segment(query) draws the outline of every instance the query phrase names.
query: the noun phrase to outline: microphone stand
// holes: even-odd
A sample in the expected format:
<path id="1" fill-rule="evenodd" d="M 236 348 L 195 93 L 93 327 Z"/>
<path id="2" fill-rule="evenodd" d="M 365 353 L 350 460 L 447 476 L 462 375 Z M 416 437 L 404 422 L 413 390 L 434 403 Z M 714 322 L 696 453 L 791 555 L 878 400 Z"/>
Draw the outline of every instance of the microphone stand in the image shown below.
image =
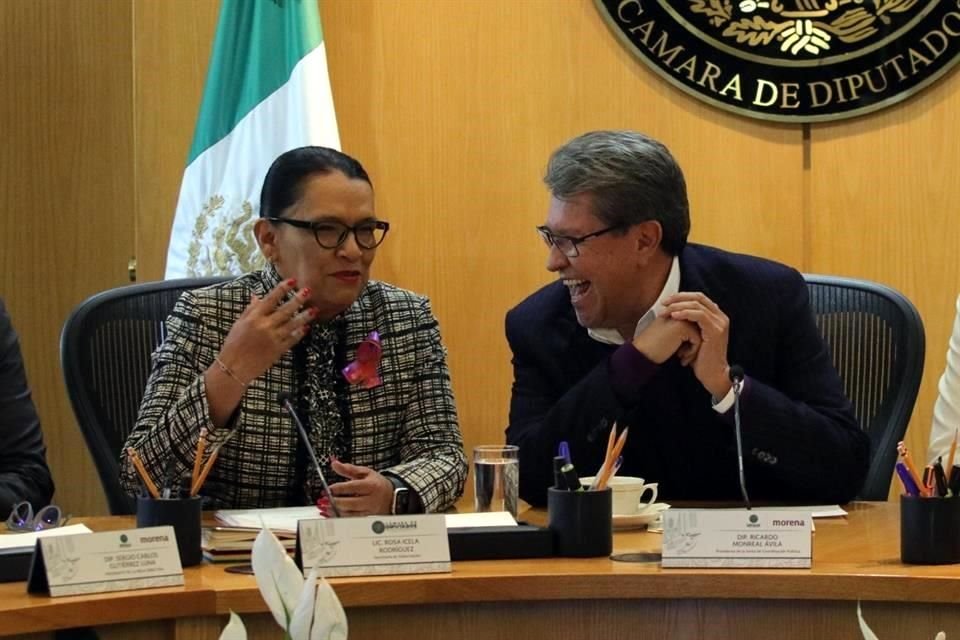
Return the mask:
<path id="1" fill-rule="evenodd" d="M 733 386 L 734 398 L 734 416 L 739 478 L 741 494 L 747 510 L 751 510 L 751 505 L 746 487 L 744 471 L 742 437 L 741 438 L 740 415 L 740 397 L 743 381 L 743 371 L 741 367 L 735 365 L 730 368 L 730 378 Z"/>
<path id="2" fill-rule="evenodd" d="M 301 438 L 312 460 L 324 491 L 329 499 L 331 507 L 335 517 L 341 517 L 340 513 L 333 495 L 330 491 L 324 475 L 313 448 L 310 442 L 305 428 L 298 414 L 291 401 L 291 397 L 289 393 L 283 392 L 278 395 L 278 400 L 292 417 L 298 429 Z"/>

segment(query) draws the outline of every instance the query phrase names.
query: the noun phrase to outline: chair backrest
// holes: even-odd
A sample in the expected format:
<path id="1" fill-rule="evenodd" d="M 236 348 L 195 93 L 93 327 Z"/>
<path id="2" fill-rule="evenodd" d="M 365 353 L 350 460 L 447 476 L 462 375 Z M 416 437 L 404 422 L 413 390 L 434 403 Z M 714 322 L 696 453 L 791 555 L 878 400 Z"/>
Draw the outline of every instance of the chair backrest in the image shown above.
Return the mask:
<path id="1" fill-rule="evenodd" d="M 832 358 L 861 427 L 870 436 L 872 460 L 859 499 L 883 501 L 887 499 L 897 457 L 896 444 L 903 439 L 919 389 L 924 361 L 925 335 L 922 321 L 914 305 L 902 294 L 884 285 L 856 279 L 805 274 L 816 322 L 832 354 Z"/>
<path id="2" fill-rule="evenodd" d="M 106 291 L 90 297 L 75 309 L 65 323 L 61 337 L 60 354 L 66 388 L 78 422 L 98 472 L 112 514 L 133 514 L 133 502 L 119 485 L 119 458 L 122 446 L 135 423 L 151 367 L 151 355 L 165 337 L 165 321 L 177 300 L 184 291 L 223 281 L 222 277 L 213 278 L 179 279 L 130 285 Z"/>

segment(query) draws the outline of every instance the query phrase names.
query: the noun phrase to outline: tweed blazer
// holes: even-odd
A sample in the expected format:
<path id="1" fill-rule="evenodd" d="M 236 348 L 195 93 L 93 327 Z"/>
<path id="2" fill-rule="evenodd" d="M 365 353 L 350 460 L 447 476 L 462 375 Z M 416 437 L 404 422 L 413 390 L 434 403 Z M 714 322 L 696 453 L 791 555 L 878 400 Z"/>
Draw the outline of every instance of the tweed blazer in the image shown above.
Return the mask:
<path id="1" fill-rule="evenodd" d="M 200 427 L 208 427 L 207 454 L 221 443 L 233 427 L 238 431 L 222 448 L 201 493 L 212 507 L 259 508 L 296 504 L 316 497 L 303 495 L 304 459 L 301 445 L 298 476 L 298 437 L 295 424 L 277 402 L 278 393 L 299 388 L 293 348 L 261 376 L 250 383 L 229 427 L 215 429 L 210 421 L 203 372 L 213 364 L 231 327 L 254 295 L 263 296 L 280 281 L 275 271 L 268 269 L 183 294 L 167 321 L 167 337 L 153 356 L 153 366 L 137 422 L 125 445 L 136 449 L 152 477 L 158 481 L 168 472 L 173 478 L 190 478 Z M 337 370 L 355 358 L 357 346 L 375 329 L 380 335 L 384 351 L 379 370 L 383 384 L 371 389 L 342 382 L 336 393 L 350 449 L 342 460 L 397 477 L 417 492 L 427 512 L 444 510 L 462 494 L 467 469 L 451 384 L 438 326 L 427 299 L 382 282 L 369 281 L 353 305 L 343 313 L 342 343 L 337 348 Z M 121 481 L 129 493 L 136 492 L 140 484 L 134 469 L 122 455 Z M 310 425 L 314 448 L 321 425 Z"/>

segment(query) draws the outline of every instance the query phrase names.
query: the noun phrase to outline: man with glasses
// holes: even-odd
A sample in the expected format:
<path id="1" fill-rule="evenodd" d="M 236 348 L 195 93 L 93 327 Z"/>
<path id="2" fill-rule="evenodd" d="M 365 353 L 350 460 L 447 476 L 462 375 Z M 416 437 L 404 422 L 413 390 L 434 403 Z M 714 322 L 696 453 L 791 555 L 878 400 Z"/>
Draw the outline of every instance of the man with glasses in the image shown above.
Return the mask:
<path id="1" fill-rule="evenodd" d="M 0 519 L 7 520 L 15 505 L 26 502 L 39 509 L 50 503 L 55 487 L 45 457 L 45 448 L 38 414 L 31 399 L 18 338 L 4 304 L 0 298 Z"/>
<path id="2" fill-rule="evenodd" d="M 810 309 L 805 283 L 798 271 L 773 262 L 687 242 L 690 223 L 684 174 L 666 147 L 645 135 L 627 131 L 598 131 L 578 136 L 553 153 L 544 178 L 552 196 L 545 224 L 537 229 L 548 250 L 547 267 L 559 280 L 535 292 L 506 315 L 506 335 L 513 353 L 514 376 L 507 441 L 520 446 L 520 493 L 531 504 L 545 504 L 547 487 L 553 484 L 553 458 L 561 441 L 567 442 L 580 475 L 591 475 L 604 461 L 608 433 L 614 421 L 629 430 L 619 473 L 659 481 L 660 495 L 668 499 L 730 500 L 740 498 L 731 366 L 738 365 L 745 373 L 740 396 L 745 481 L 752 498 L 812 502 L 845 502 L 857 496 L 869 463 L 868 439 L 857 424 Z"/>

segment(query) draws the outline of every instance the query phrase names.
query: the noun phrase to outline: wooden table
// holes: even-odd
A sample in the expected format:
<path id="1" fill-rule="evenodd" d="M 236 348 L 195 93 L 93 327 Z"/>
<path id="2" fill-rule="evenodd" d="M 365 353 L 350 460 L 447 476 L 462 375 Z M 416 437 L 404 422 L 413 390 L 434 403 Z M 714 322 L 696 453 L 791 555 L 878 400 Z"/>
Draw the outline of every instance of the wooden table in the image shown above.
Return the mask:
<path id="1" fill-rule="evenodd" d="M 881 639 L 931 638 L 941 629 L 950 637 L 960 637 L 960 565 L 910 566 L 900 564 L 898 504 L 894 503 L 861 503 L 850 506 L 847 519 L 817 519 L 812 570 L 663 570 L 655 559 L 635 564 L 606 559 L 550 559 L 455 562 L 451 574 L 330 579 L 348 613 L 351 639 L 462 638 L 504 639 L 613 638 L 860 638 L 855 612 L 857 599 L 863 600 L 864 615 Z M 186 584 L 182 587 L 57 598 L 27 596 L 23 582 L 0 585 L 0 636 L 79 626 L 97 626 L 101 638 L 140 638 L 217 639 L 231 609 L 241 614 L 252 637 L 281 638 L 279 630 L 266 610 L 252 577 L 225 573 L 222 566 L 206 565 L 185 570 Z M 659 553 L 661 536 L 639 531 L 615 534 L 615 552 Z M 130 518 L 88 519 L 95 530 L 132 526 Z M 34 633 L 23 638 L 51 637 Z M 527 519 L 544 518 L 540 512 Z"/>

